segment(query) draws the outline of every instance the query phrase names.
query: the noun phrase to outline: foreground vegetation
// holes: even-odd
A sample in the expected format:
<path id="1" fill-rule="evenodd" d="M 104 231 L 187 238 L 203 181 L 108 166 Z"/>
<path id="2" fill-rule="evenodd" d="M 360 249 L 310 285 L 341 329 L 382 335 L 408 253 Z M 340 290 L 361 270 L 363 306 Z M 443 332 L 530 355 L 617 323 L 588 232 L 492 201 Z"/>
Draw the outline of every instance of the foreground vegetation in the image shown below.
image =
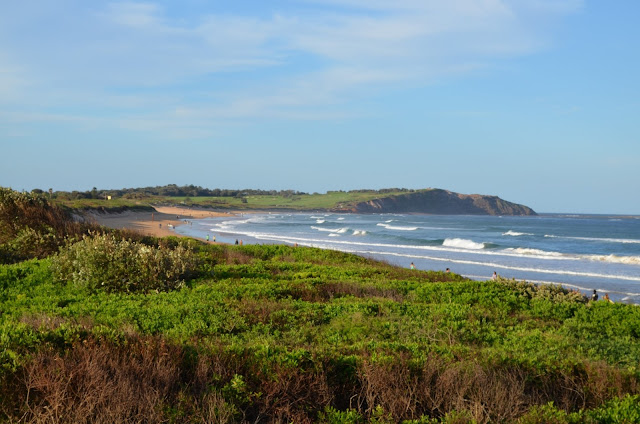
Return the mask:
<path id="1" fill-rule="evenodd" d="M 525 423 L 638 422 L 640 418 L 640 309 L 631 305 L 589 302 L 581 295 L 561 288 L 508 280 L 477 282 L 452 274 L 411 270 L 340 252 L 278 245 L 228 246 L 202 244 L 191 240 L 159 239 L 92 229 L 67 240 L 56 252 L 0 265 L 0 422 L 228 422 L 425 423 L 518 422 Z M 15 226 L 29 228 L 28 219 L 14 219 Z M 20 246 L 20 241 L 4 239 L 0 245 Z"/>

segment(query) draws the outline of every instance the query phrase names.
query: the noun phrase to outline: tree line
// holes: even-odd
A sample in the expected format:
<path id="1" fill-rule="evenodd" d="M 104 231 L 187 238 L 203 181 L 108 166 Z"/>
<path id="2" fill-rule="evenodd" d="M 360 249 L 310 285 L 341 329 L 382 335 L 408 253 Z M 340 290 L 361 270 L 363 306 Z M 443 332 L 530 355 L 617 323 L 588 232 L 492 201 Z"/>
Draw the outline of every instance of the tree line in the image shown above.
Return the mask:
<path id="1" fill-rule="evenodd" d="M 58 199 L 68 200 L 89 199 L 105 199 L 107 196 L 129 198 L 142 198 L 154 196 L 177 197 L 240 197 L 264 195 L 287 197 L 310 194 L 305 192 L 294 190 L 271 190 L 249 189 L 221 189 L 219 188 L 211 189 L 193 185 L 187 185 L 179 186 L 175 184 L 170 184 L 162 186 L 135 188 L 111 189 L 98 189 L 94 186 L 92 190 L 84 191 L 55 191 L 51 188 L 47 191 L 35 188 L 31 193 Z M 383 194 L 393 192 L 411 192 L 415 190 L 403 188 L 387 188 L 378 190 L 370 189 L 362 189 L 347 191 L 349 193 L 376 193 Z M 333 193 L 337 191 L 330 191 L 327 193 Z M 340 190 L 336 192 L 344 192 Z"/>

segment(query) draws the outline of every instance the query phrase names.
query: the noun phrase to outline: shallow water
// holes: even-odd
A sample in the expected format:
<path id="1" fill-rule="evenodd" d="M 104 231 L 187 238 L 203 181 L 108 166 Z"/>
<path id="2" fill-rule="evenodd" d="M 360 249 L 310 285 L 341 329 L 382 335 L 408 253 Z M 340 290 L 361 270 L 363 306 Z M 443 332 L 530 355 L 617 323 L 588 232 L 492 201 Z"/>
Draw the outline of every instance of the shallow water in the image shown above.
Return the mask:
<path id="1" fill-rule="evenodd" d="M 613 300 L 631 303 L 640 303 L 640 217 L 569 215 L 543 215 L 534 217 L 458 216 L 378 214 L 269 213 L 247 215 L 234 218 L 208 218 L 175 228 L 180 234 L 204 238 L 207 234 L 219 241 L 233 243 L 237 239 L 247 243 L 288 243 L 340 250 L 384 260 L 394 264 L 408 267 L 412 261 L 418 269 L 444 270 L 448 268 L 455 272 L 477 280 L 490 278 L 494 270 L 503 277 L 521 279 L 538 283 L 557 283 L 589 293 L 595 288 L 602 295 L 607 292 Z"/>

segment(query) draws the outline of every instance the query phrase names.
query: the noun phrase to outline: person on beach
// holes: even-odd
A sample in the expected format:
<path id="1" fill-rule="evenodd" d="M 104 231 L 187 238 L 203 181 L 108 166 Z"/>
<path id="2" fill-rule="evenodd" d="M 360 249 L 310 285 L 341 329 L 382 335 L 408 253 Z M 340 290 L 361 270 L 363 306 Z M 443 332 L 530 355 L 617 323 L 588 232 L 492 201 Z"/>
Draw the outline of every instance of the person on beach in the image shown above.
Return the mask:
<path id="1" fill-rule="evenodd" d="M 608 294 L 609 293 L 605 293 L 604 297 L 603 295 L 603 300 L 605 300 L 610 303 L 614 303 L 610 298 Z"/>
<path id="2" fill-rule="evenodd" d="M 207 233 L 206 238 L 207 243 L 209 240 L 209 236 Z"/>
<path id="3" fill-rule="evenodd" d="M 413 262 L 411 262 L 410 266 L 410 270 L 411 268 L 412 270 L 415 269 L 415 266 Z"/>
<path id="4" fill-rule="evenodd" d="M 491 279 L 492 281 L 496 281 L 498 278 L 497 272 L 494 271 L 492 276 Z"/>
<path id="5" fill-rule="evenodd" d="M 235 240 L 235 245 L 238 245 L 239 243 L 238 239 Z"/>
<path id="6" fill-rule="evenodd" d="M 592 301 L 597 301 L 598 299 L 598 295 L 596 290 L 594 288 L 591 298 Z"/>
<path id="7" fill-rule="evenodd" d="M 446 268 L 445 273 L 450 273 L 450 268 Z"/>

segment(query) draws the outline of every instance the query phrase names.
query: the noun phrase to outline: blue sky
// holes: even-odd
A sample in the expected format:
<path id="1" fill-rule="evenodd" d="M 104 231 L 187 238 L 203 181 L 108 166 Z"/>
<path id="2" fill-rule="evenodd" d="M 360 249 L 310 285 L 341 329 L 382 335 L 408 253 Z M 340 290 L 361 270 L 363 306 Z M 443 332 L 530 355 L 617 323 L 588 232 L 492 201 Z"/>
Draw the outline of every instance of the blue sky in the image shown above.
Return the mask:
<path id="1" fill-rule="evenodd" d="M 371 0 L 209 1 L 199 0 L 128 2 L 27 0 L 2 3 L 0 16 L 0 185 L 19 189 L 89 190 L 171 184 L 193 184 L 211 188 L 295 189 L 307 192 L 394 187 L 418 188 L 435 187 L 465 193 L 491 194 L 532 207 L 539 212 L 567 212 L 640 214 L 640 26 L 640 1 L 544 0 Z"/>

